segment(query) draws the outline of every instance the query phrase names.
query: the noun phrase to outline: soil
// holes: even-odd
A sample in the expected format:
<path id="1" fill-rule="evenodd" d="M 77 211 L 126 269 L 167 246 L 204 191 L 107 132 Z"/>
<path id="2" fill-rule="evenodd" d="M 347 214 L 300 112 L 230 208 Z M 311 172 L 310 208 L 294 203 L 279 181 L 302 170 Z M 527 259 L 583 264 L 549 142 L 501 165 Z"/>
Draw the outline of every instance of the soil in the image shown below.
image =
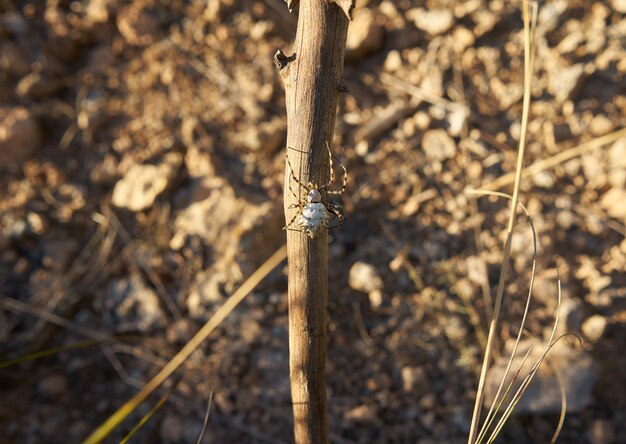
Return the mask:
<path id="1" fill-rule="evenodd" d="M 298 15 L 279 0 L 49 0 L 41 2 L 0 1 L 0 362 L 43 351 L 47 353 L 0 368 L 0 441 L 10 443 L 79 443 L 130 397 L 176 353 L 245 278 L 284 243 L 282 198 L 287 127 L 283 89 L 271 58 L 278 48 L 290 53 Z M 491 184 L 515 168 L 522 106 L 523 38 L 519 4 L 501 1 L 358 1 L 349 37 L 344 77 L 348 92 L 341 95 L 332 150 L 348 170 L 348 187 L 342 198 L 348 219 L 343 228 L 330 232 L 328 381 L 329 415 L 332 443 L 404 442 L 425 444 L 466 442 L 492 300 L 498 280 L 508 213 L 508 200 L 470 195 L 466 189 L 484 187 L 511 192 L 511 182 Z M 561 345 L 590 365 L 569 372 L 581 376 L 558 442 L 599 444 L 623 442 L 626 431 L 626 204 L 626 132 L 613 136 L 626 123 L 626 4 L 621 0 L 606 2 L 553 0 L 541 2 L 526 166 L 609 134 L 607 141 L 523 179 L 520 200 L 528 208 L 538 236 L 537 270 L 526 335 L 546 342 L 559 309 L 558 333 L 577 332 L 584 343 L 566 338 Z M 288 370 L 287 267 L 284 263 L 264 281 L 171 379 L 120 426 L 106 442 L 118 442 L 167 393 L 169 401 L 133 436 L 133 442 L 196 443 L 208 404 L 212 405 L 203 442 L 293 442 Z M 515 232 L 498 342 L 507 345 L 517 334 L 531 275 L 533 237 L 522 215 Z M 498 442 L 548 443 L 560 416 L 535 391 L 526 406 L 512 417 Z M 563 305 L 557 305 L 557 276 L 563 286 Z"/>

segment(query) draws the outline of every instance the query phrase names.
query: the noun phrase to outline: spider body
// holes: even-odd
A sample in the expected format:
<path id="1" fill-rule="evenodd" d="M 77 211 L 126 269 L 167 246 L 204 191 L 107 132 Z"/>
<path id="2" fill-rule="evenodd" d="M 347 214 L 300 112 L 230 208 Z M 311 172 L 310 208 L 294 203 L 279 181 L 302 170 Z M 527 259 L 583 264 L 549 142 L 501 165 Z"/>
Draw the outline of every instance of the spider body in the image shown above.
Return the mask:
<path id="1" fill-rule="evenodd" d="M 326 191 L 326 195 L 339 195 L 344 192 L 347 180 L 347 172 L 344 166 L 339 162 L 344 171 L 344 175 L 342 187 L 341 191 L 331 191 L 326 189 L 334 182 L 334 174 L 332 166 L 332 155 L 327 144 L 329 154 L 330 170 L 330 181 L 326 184 L 320 187 L 312 183 L 305 185 L 297 178 L 293 172 L 288 155 L 286 155 L 288 167 L 290 171 L 291 177 L 299 186 L 307 192 L 306 202 L 303 203 L 293 190 L 290 183 L 289 190 L 300 202 L 293 204 L 288 208 L 297 208 L 298 212 L 293 217 L 289 223 L 282 229 L 286 230 L 297 221 L 297 225 L 310 237 L 313 238 L 323 229 L 328 229 L 330 220 L 334 216 L 338 221 L 336 227 L 342 226 L 345 215 L 343 208 L 339 203 L 331 200 L 325 204 L 322 201 L 322 195 L 320 191 Z"/>
<path id="2" fill-rule="evenodd" d="M 312 189 L 307 195 L 307 203 L 302 207 L 297 220 L 297 224 L 301 227 L 304 232 L 312 238 L 316 235 L 319 230 L 323 228 L 327 228 L 331 217 L 331 213 L 321 201 L 321 193 L 316 189 Z"/>

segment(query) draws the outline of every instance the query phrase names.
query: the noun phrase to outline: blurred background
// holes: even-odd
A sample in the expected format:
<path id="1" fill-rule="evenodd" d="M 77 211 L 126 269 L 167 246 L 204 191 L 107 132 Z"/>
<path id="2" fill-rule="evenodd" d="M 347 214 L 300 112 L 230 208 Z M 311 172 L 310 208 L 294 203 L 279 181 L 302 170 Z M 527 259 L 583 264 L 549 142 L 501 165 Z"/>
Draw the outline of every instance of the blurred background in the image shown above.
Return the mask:
<path id="1" fill-rule="evenodd" d="M 282 0 L 85 0 L 0 1 L 0 362 L 43 350 L 48 355 L 0 369 L 0 441 L 8 443 L 79 443 L 170 359 L 236 287 L 284 242 L 282 198 L 286 132 L 284 92 L 271 58 L 278 48 L 290 54 L 297 18 Z M 358 1 L 346 51 L 345 82 L 350 92 L 341 95 L 332 152 L 348 167 L 348 188 L 343 198 L 349 221 L 330 235 L 328 387 L 331 437 L 336 443 L 465 443 L 500 265 L 509 204 L 505 199 L 477 198 L 464 190 L 481 187 L 511 192 L 511 179 L 494 180 L 514 171 L 520 130 L 523 71 L 522 23 L 519 3 L 500 1 Z M 503 432 L 499 443 L 548 443 L 558 421 L 561 403 L 557 374 L 568 393 L 568 411 L 560 443 L 622 443 L 626 434 L 626 137 L 626 1 L 553 0 L 540 3 L 526 165 L 551 159 L 523 181 L 521 200 L 529 209 L 538 234 L 538 266 L 524 341 L 543 347 L 560 309 L 558 333 L 577 332 L 585 342 L 563 341 Z M 118 442 L 165 393 L 170 399 L 134 437 L 134 442 L 195 443 L 210 399 L 211 410 L 203 442 L 289 443 L 293 441 L 288 369 L 287 269 L 284 263 L 264 281 L 162 388 L 117 429 L 110 442 Z M 518 218 L 498 342 L 504 356 L 518 330 L 530 279 L 533 237 L 524 217 Z M 557 306 L 557 265 L 563 285 L 563 304 Z M 499 356 L 490 378 L 491 394 L 502 362 Z"/>

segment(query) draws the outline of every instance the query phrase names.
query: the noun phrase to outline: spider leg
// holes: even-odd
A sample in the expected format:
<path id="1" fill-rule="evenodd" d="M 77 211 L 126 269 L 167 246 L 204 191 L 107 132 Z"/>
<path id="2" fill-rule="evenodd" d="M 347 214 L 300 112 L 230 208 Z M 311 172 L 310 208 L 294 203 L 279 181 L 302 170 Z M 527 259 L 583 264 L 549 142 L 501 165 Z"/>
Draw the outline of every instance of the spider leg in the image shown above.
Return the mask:
<path id="1" fill-rule="evenodd" d="M 330 171 L 329 175 L 330 179 L 328 183 L 324 185 L 319 188 L 321 190 L 326 189 L 333 183 L 335 179 L 333 167 L 333 157 L 328 142 L 326 142 L 326 146 L 328 151 L 329 165 L 329 171 Z"/>
<path id="2" fill-rule="evenodd" d="M 308 187 L 297 178 L 294 173 L 293 170 L 290 160 L 288 156 L 288 152 L 286 150 L 286 158 L 291 177 L 298 185 L 307 191 L 309 191 Z"/>
<path id="3" fill-rule="evenodd" d="M 295 221 L 298 216 L 303 212 L 301 210 L 297 212 L 296 213 L 292 218 L 282 229 L 285 230 L 289 228 Z M 301 209 L 303 205 L 299 204 L 291 204 L 293 205 L 289 207 L 292 208 L 297 208 Z"/>
<path id="4" fill-rule="evenodd" d="M 292 195 L 300 202 L 300 197 L 296 194 L 291 185 L 291 181 L 289 181 L 288 188 Z M 292 204 L 293 205 L 289 207 L 291 208 L 293 206 L 297 204 Z"/>
<path id="5" fill-rule="evenodd" d="M 348 176 L 346 167 L 336 158 L 335 159 L 337 162 L 341 167 L 342 168 L 344 173 L 343 177 L 342 186 L 341 190 L 329 191 L 327 191 L 327 194 L 332 195 L 340 195 L 344 193 L 346 188 Z M 330 154 L 331 158 L 333 158 L 332 154 Z"/>
<path id="6" fill-rule="evenodd" d="M 330 202 L 327 206 L 328 211 L 332 214 L 337 218 L 338 223 L 337 227 L 342 227 L 343 223 L 346 218 L 344 210 L 342 205 L 341 205 L 336 202 Z"/>

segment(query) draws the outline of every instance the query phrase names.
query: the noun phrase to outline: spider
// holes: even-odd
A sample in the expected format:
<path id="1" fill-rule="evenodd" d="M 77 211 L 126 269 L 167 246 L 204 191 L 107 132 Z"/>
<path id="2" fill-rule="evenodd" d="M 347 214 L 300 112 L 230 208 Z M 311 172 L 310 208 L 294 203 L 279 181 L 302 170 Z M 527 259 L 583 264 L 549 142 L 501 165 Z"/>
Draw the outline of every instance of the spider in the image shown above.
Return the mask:
<path id="1" fill-rule="evenodd" d="M 287 152 L 286 157 L 291 177 L 299 186 L 307 192 L 306 202 L 304 203 L 291 187 L 291 183 L 289 183 L 289 189 L 294 196 L 298 199 L 298 203 L 290 205 L 290 209 L 297 208 L 298 210 L 289 223 L 282 230 L 287 230 L 297 219 L 297 225 L 302 229 L 297 231 L 302 231 L 312 238 L 323 228 L 327 229 L 341 227 L 345 218 L 345 214 L 342 205 L 333 200 L 329 200 L 325 205 L 322 201 L 321 191 L 326 191 L 326 195 L 341 195 L 345 190 L 347 182 L 347 171 L 344 165 L 340 161 L 335 158 L 344 171 L 343 181 L 341 190 L 328 190 L 329 186 L 334 183 L 335 179 L 333 168 L 333 157 L 327 141 L 326 143 L 329 155 L 329 161 L 330 179 L 327 184 L 320 186 L 314 183 L 309 183 L 306 185 L 297 178 L 294 173 Z M 329 222 L 333 215 L 337 220 L 337 225 L 329 228 Z"/>

